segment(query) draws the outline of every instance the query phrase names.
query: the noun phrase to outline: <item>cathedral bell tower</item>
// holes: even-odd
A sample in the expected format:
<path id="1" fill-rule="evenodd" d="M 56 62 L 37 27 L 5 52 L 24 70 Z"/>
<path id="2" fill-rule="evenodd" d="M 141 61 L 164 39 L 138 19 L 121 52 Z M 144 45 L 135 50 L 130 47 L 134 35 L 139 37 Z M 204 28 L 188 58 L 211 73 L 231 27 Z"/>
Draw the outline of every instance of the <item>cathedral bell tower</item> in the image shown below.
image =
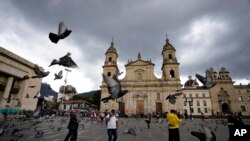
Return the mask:
<path id="1" fill-rule="evenodd" d="M 162 79 L 167 81 L 174 82 L 176 84 L 180 84 L 179 67 L 179 63 L 177 61 L 175 52 L 176 52 L 175 48 L 169 43 L 169 39 L 167 37 L 165 45 L 163 46 L 162 55 L 163 59 L 162 70 Z"/>
<path id="2" fill-rule="evenodd" d="M 108 49 L 105 54 L 105 61 L 103 67 L 103 73 L 107 75 L 107 76 L 111 76 L 111 77 L 115 74 L 116 74 L 118 69 L 117 65 L 117 61 L 118 55 L 116 49 L 114 48 L 114 44 L 112 40 L 111 45 Z"/>

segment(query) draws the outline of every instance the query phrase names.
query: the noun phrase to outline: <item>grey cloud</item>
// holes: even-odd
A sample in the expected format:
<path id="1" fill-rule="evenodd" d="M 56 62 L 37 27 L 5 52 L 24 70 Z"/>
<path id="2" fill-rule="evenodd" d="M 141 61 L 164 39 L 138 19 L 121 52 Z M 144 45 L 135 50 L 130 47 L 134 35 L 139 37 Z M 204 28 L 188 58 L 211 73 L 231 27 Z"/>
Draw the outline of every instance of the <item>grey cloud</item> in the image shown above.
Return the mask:
<path id="1" fill-rule="evenodd" d="M 229 69 L 234 78 L 242 79 L 249 74 L 250 65 L 246 65 L 249 61 L 249 38 L 250 32 L 248 28 L 250 21 L 249 1 L 245 0 L 238 1 L 232 0 L 218 0 L 200 1 L 196 0 L 188 1 L 184 0 L 168 1 L 163 0 L 149 1 L 141 0 L 137 1 L 131 0 L 123 1 L 119 0 L 117 1 L 109 0 L 103 1 L 95 0 L 79 1 L 75 0 L 71 1 L 64 0 L 60 1 L 55 0 L 53 1 L 45 0 L 41 1 L 23 0 L 11 0 L 11 6 L 17 10 L 32 26 L 31 28 L 37 29 L 45 32 L 56 32 L 58 22 L 63 20 L 67 26 L 73 30 L 72 34 L 67 40 L 74 42 L 84 54 L 84 61 L 95 63 L 104 61 L 104 53 L 110 45 L 111 38 L 114 37 L 115 46 L 119 55 L 118 61 L 126 63 L 128 59 L 136 60 L 138 51 L 142 53 L 142 58 L 146 60 L 151 58 L 156 65 L 155 70 L 158 74 L 162 74 L 160 70 L 162 61 L 161 53 L 165 40 L 166 31 L 171 42 L 177 50 L 177 58 L 180 62 L 181 75 L 185 76 L 199 72 L 203 72 L 210 67 L 214 67 L 218 70 L 223 66 Z M 203 18 L 207 18 L 213 21 L 226 23 L 227 27 L 226 32 L 214 31 L 206 38 L 200 39 L 199 43 L 192 44 L 191 39 L 190 42 L 183 42 L 181 38 L 190 32 L 190 27 L 194 21 L 197 21 Z M 194 54 L 193 59 L 200 60 L 193 64 L 192 59 L 182 61 L 183 56 L 191 50 L 196 50 L 198 47 L 201 52 L 198 54 Z M 212 38 L 216 38 L 207 45 L 202 44 Z M 204 53 L 204 48 L 209 51 Z M 90 41 L 96 44 L 89 43 Z"/>

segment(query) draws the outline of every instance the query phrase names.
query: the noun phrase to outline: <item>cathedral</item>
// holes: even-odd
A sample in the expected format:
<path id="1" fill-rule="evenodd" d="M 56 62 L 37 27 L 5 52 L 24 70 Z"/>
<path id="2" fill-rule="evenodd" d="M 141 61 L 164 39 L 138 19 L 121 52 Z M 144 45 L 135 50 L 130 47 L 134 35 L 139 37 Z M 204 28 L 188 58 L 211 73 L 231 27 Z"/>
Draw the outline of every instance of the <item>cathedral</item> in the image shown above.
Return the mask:
<path id="1" fill-rule="evenodd" d="M 181 101 L 181 97 L 177 98 L 175 102 L 179 104 L 171 104 L 166 100 L 165 100 L 168 95 L 173 93 L 177 90 L 181 90 L 182 86 L 180 81 L 179 68 L 179 62 L 177 61 L 175 48 L 170 43 L 168 39 L 166 39 L 166 43 L 163 47 L 162 54 L 162 68 L 161 66 L 162 74 L 162 78 L 157 78 L 154 73 L 154 63 L 149 60 L 143 60 L 140 53 L 138 53 L 137 60 L 129 61 L 125 66 L 126 72 L 126 76 L 121 80 L 122 90 L 128 90 L 128 93 L 124 96 L 120 98 L 113 101 L 112 100 L 107 103 L 101 102 L 100 110 L 103 111 L 107 109 L 118 109 L 121 114 L 144 114 L 156 112 L 162 113 L 170 110 L 171 109 L 178 109 L 179 111 L 183 111 L 183 102 Z M 108 49 L 105 54 L 105 61 L 103 67 L 103 73 L 111 77 L 118 71 L 117 63 L 118 57 L 118 52 L 117 52 L 113 42 L 111 42 L 111 45 Z M 101 90 L 102 94 L 101 98 L 107 97 L 109 95 L 108 92 L 107 85 L 103 82 L 101 86 Z"/>
<path id="2" fill-rule="evenodd" d="M 121 84 L 123 90 L 128 90 L 128 93 L 122 97 L 115 100 L 111 100 L 107 103 L 100 102 L 100 111 L 110 110 L 113 109 L 118 110 L 123 115 L 157 113 L 155 112 L 162 113 L 168 112 L 172 109 L 174 109 L 181 113 L 186 113 L 190 115 L 201 115 L 202 113 L 206 115 L 222 115 L 229 111 L 234 112 L 242 112 L 243 115 L 250 115 L 250 84 L 246 85 L 235 85 L 227 69 L 222 67 L 218 73 L 212 67 L 206 70 L 210 75 L 212 82 L 216 85 L 208 89 L 202 87 L 190 76 L 189 76 L 183 87 L 180 81 L 179 63 L 176 57 L 176 51 L 173 45 L 166 38 L 166 42 L 163 47 L 161 55 L 162 55 L 162 74 L 161 78 L 157 78 L 154 73 L 154 63 L 150 60 L 143 60 L 140 53 L 139 53 L 136 61 L 129 60 L 125 67 L 126 74 L 124 78 L 120 80 Z M 104 74 L 111 77 L 119 71 L 117 65 L 118 57 L 118 53 L 112 41 L 110 47 L 106 50 L 104 65 L 102 66 Z M 182 95 L 177 97 L 175 104 L 172 104 L 165 98 L 176 91 L 181 89 Z M 101 98 L 107 97 L 109 95 L 106 83 L 102 82 L 101 87 Z"/>

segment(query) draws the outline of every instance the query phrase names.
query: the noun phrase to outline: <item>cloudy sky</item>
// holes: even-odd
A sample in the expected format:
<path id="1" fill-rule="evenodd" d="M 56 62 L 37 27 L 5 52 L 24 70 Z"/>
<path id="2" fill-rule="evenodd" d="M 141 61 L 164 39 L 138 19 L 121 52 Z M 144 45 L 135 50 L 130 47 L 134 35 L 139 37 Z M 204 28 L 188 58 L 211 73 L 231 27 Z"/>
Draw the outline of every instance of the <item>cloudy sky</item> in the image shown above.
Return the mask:
<path id="1" fill-rule="evenodd" d="M 180 72 L 182 84 L 186 81 L 189 74 L 193 76 L 197 73 L 204 75 L 207 68 L 213 67 L 218 72 L 221 67 L 225 67 L 230 73 L 236 84 L 242 83 L 247 84 L 246 78 L 250 78 L 250 32 L 249 28 L 250 22 L 250 0 L 209 0 L 205 1 L 195 0 L 104 0 L 44 0 L 39 1 L 29 0 L 12 0 L 8 1 L 0 0 L 0 46 L 5 48 L 26 59 L 42 67 L 47 71 L 51 71 L 50 75 L 42 80 L 52 85 L 52 88 L 58 91 L 59 86 L 64 84 L 64 80 L 54 81 L 54 73 L 65 69 L 60 66 L 47 67 L 51 61 L 71 52 L 73 60 L 78 64 L 80 68 L 72 70 L 68 75 L 68 84 L 75 86 L 78 92 L 84 92 L 99 89 L 102 79 L 101 75 L 105 57 L 104 54 L 109 47 L 113 36 L 115 47 L 119 53 L 118 63 L 120 70 L 124 71 L 128 59 L 136 60 L 138 52 L 140 52 L 144 60 L 151 59 L 155 66 L 155 75 L 160 78 L 161 74 L 162 57 L 161 52 L 165 43 L 166 33 L 171 43 L 175 48 L 178 61 L 180 64 Z M 56 44 L 51 43 L 48 37 L 49 32 L 57 32 L 58 24 L 60 21 L 64 21 L 68 28 L 73 31 L 70 36 Z"/>

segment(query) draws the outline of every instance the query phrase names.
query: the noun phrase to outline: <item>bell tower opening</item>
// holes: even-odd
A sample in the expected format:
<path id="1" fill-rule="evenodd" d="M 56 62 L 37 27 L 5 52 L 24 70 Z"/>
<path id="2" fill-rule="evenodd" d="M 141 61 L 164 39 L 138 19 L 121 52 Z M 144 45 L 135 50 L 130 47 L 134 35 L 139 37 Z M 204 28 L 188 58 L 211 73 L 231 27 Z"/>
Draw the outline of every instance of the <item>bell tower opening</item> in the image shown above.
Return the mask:
<path id="1" fill-rule="evenodd" d="M 109 57 L 108 61 L 109 59 L 109 62 L 112 62 L 112 57 Z"/>
<path id="2" fill-rule="evenodd" d="M 110 77 L 111 76 L 111 72 L 108 72 L 107 75 L 108 76 Z"/>
<path id="3" fill-rule="evenodd" d="M 172 54 L 169 54 L 169 59 L 173 59 L 172 56 Z"/>
<path id="4" fill-rule="evenodd" d="M 175 74 L 174 70 L 171 70 L 170 73 L 170 78 L 175 78 Z"/>

